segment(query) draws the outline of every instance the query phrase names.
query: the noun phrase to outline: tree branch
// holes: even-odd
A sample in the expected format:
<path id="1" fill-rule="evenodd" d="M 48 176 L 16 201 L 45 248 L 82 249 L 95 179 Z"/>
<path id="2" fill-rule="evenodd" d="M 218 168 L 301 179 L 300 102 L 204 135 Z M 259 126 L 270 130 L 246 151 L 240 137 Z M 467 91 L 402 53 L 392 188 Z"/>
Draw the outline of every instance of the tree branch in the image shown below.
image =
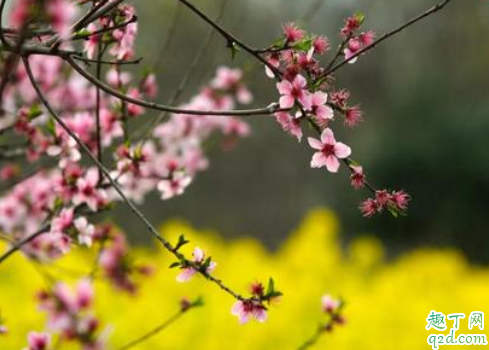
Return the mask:
<path id="1" fill-rule="evenodd" d="M 134 98 L 127 95 L 107 85 L 93 76 L 78 65 L 69 54 L 65 58 L 68 63 L 81 75 L 93 84 L 105 92 L 126 102 L 130 103 L 151 109 L 169 112 L 176 114 L 224 116 L 258 116 L 269 115 L 279 111 L 284 110 L 279 108 L 278 104 L 274 103 L 265 108 L 245 110 L 222 110 L 218 111 L 214 110 L 192 110 L 182 109 Z"/>

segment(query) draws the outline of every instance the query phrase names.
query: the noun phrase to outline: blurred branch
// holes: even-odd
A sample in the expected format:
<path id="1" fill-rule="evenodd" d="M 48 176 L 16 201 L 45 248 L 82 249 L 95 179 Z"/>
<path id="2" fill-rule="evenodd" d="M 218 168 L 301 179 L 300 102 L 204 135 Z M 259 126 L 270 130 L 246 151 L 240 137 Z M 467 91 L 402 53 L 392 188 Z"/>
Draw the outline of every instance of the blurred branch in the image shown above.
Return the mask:
<path id="1" fill-rule="evenodd" d="M 210 44 L 215 34 L 215 29 L 211 29 L 194 59 L 181 80 L 177 88 L 168 103 L 173 106 L 177 102 L 184 90 L 190 78 L 194 73 L 210 46 Z M 142 128 L 142 133 L 144 133 L 144 129 L 148 129 L 147 130 L 144 137 L 143 144 L 146 142 L 155 126 L 162 122 L 162 121 L 168 114 L 168 112 L 161 112 L 154 120 L 149 122 L 147 128 L 145 127 Z M 227 4 L 229 0 L 224 0 L 222 3 L 219 15 L 216 19 L 217 23 L 221 19 L 224 13 Z"/>
<path id="2" fill-rule="evenodd" d="M 318 14 L 326 1 L 327 0 L 316 0 L 306 11 L 302 17 L 301 20 L 302 20 L 306 22 L 312 21 L 314 17 Z"/>
<path id="3" fill-rule="evenodd" d="M 305 350 L 316 344 L 321 337 L 324 333 L 333 331 L 334 324 L 341 323 L 341 312 L 344 306 L 344 302 L 341 302 L 337 310 L 331 314 L 328 322 L 319 326 L 314 334 L 300 346 L 299 346 L 297 350 Z"/>
<path id="4" fill-rule="evenodd" d="M 102 64 L 115 65 L 133 65 L 138 64 L 144 59 L 142 58 L 138 58 L 133 60 L 123 61 L 111 61 L 95 59 L 91 59 L 80 56 L 73 55 L 72 57 L 77 60 L 78 60 L 82 61 L 88 64 L 91 63 L 99 64 L 98 63 Z"/>
<path id="5" fill-rule="evenodd" d="M 161 332 L 167 328 L 178 320 L 189 311 L 193 309 L 202 305 L 202 301 L 198 298 L 197 300 L 184 306 L 176 313 L 168 319 L 161 324 L 156 327 L 145 334 L 134 340 L 116 349 L 117 350 L 127 350 L 132 348 L 159 334 Z"/>
<path id="6" fill-rule="evenodd" d="M 13 254 L 22 248 L 22 247 L 49 230 L 50 226 L 49 224 L 46 224 L 37 231 L 26 237 L 22 240 L 14 244 L 10 249 L 0 256 L 0 264 L 1 264 L 6 260 Z"/>
<path id="7" fill-rule="evenodd" d="M 161 65 L 165 57 L 165 53 L 169 50 L 175 36 L 176 32 L 177 25 L 181 15 L 181 7 L 182 9 L 181 3 L 178 3 L 175 12 L 174 12 L 167 36 L 158 56 L 157 56 L 152 70 L 156 72 Z"/>

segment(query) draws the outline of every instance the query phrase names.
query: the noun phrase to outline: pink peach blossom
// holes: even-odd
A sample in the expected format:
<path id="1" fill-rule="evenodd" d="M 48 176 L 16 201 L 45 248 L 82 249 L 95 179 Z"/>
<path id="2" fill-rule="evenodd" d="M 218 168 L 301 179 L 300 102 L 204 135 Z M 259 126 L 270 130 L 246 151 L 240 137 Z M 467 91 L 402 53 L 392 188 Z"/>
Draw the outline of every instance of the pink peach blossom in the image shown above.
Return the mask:
<path id="1" fill-rule="evenodd" d="M 311 168 L 320 168 L 324 166 L 331 172 L 333 173 L 337 172 L 340 165 L 339 159 L 347 158 L 351 153 L 350 147 L 340 142 L 336 142 L 332 130 L 326 127 L 321 134 L 321 141 L 311 137 L 308 138 L 309 145 L 314 149 L 319 150 L 314 155 L 311 162 Z"/>
<path id="2" fill-rule="evenodd" d="M 307 90 L 307 82 L 305 78 L 301 75 L 297 75 L 291 82 L 287 80 L 283 80 L 277 84 L 277 88 L 280 94 L 282 95 L 279 101 L 280 107 L 285 109 L 292 108 L 297 101 L 301 103 L 301 104 L 305 109 L 309 109 L 311 105 L 309 94 Z"/>

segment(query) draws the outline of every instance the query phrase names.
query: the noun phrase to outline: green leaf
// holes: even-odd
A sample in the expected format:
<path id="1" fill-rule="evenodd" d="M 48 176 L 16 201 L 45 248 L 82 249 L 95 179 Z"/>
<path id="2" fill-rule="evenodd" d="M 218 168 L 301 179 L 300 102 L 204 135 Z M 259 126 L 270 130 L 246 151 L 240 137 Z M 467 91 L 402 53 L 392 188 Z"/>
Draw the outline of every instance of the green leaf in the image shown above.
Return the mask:
<path id="1" fill-rule="evenodd" d="M 212 262 L 211 257 L 207 257 L 203 264 L 201 266 L 202 271 L 205 272 L 206 272 L 211 263 Z"/>
<path id="2" fill-rule="evenodd" d="M 236 55 L 240 50 L 239 48 L 234 41 L 229 41 L 227 45 L 227 46 L 231 51 L 231 56 L 232 60 L 234 60 L 236 56 Z"/>
<path id="3" fill-rule="evenodd" d="M 48 133 L 49 133 L 53 136 L 56 137 L 55 124 L 55 120 L 53 118 L 49 118 L 49 119 L 46 125 Z"/>
<path id="4" fill-rule="evenodd" d="M 267 296 L 270 298 L 272 298 L 279 297 L 283 295 L 283 293 L 279 291 L 275 291 L 273 292 L 269 295 Z"/>
<path id="5" fill-rule="evenodd" d="M 178 239 L 178 241 L 175 247 L 175 249 L 176 251 L 180 249 L 181 247 L 190 242 L 190 241 L 187 240 L 183 234 L 181 234 Z"/>
<path id="6" fill-rule="evenodd" d="M 361 12 L 356 12 L 354 16 L 356 20 L 361 24 L 359 25 L 363 24 L 363 23 L 365 19 L 365 15 Z"/>
<path id="7" fill-rule="evenodd" d="M 141 158 L 142 154 L 142 146 L 141 144 L 137 146 L 134 150 L 134 157 L 137 161 L 138 160 Z"/>
<path id="8" fill-rule="evenodd" d="M 201 296 L 197 297 L 192 303 L 192 307 L 198 307 L 203 306 L 205 305 L 204 298 Z"/>
<path id="9" fill-rule="evenodd" d="M 293 45 L 293 47 L 294 49 L 302 51 L 307 52 L 311 49 L 312 45 L 312 41 L 313 42 L 311 38 L 307 38 Z"/>
<path id="10" fill-rule="evenodd" d="M 278 39 L 274 42 L 273 43 L 271 46 L 273 48 L 282 48 L 284 47 L 286 43 L 286 39 L 284 38 L 280 38 Z"/>
<path id="11" fill-rule="evenodd" d="M 266 294 L 268 296 L 269 296 L 275 292 L 274 280 L 270 276 L 268 283 Z"/>
<path id="12" fill-rule="evenodd" d="M 173 268 L 180 267 L 181 265 L 181 263 L 179 262 L 173 262 L 169 267 L 169 268 Z"/>
<path id="13" fill-rule="evenodd" d="M 83 30 L 80 30 L 75 33 L 74 34 L 74 39 L 84 38 L 90 36 L 91 32 L 90 31 L 86 29 L 81 29 Z"/>
<path id="14" fill-rule="evenodd" d="M 64 204 L 62 198 L 58 197 L 56 197 L 54 203 L 54 211 L 57 212 L 63 208 Z"/>
<path id="15" fill-rule="evenodd" d="M 33 104 L 30 108 L 28 114 L 28 120 L 31 121 L 35 119 L 43 114 L 43 112 L 40 105 L 38 104 Z"/>

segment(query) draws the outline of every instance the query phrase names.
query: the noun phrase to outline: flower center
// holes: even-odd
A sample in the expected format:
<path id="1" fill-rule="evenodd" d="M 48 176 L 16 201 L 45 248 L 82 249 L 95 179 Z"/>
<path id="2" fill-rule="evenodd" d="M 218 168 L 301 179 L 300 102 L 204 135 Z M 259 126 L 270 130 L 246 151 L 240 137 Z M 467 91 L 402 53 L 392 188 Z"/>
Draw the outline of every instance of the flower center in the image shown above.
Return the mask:
<path id="1" fill-rule="evenodd" d="M 296 99 L 300 98 L 302 95 L 302 90 L 298 88 L 294 87 L 293 87 L 291 91 L 291 96 L 295 98 Z"/>
<path id="2" fill-rule="evenodd" d="M 334 145 L 330 144 L 326 144 L 322 146 L 321 152 L 326 156 L 334 155 Z"/>

